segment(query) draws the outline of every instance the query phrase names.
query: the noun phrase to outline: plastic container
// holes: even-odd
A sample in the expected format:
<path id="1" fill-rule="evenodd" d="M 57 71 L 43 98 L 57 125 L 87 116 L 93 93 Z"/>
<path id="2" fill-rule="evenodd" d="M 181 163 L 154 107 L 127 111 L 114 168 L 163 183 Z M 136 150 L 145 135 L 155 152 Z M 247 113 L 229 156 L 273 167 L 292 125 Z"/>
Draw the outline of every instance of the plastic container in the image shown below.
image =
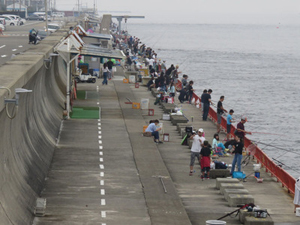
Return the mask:
<path id="1" fill-rule="evenodd" d="M 206 223 L 206 225 L 223 225 L 227 223 L 225 221 L 217 220 L 207 220 Z"/>
<path id="2" fill-rule="evenodd" d="M 299 217 L 300 217 L 300 207 L 296 208 L 296 216 Z"/>
<path id="3" fill-rule="evenodd" d="M 168 120 L 169 122 L 170 118 L 170 114 L 163 114 L 163 120 Z"/>
<path id="4" fill-rule="evenodd" d="M 253 169 L 255 172 L 259 172 L 261 168 L 261 164 L 253 164 Z"/>
<path id="5" fill-rule="evenodd" d="M 141 101 L 141 109 L 148 109 L 149 107 L 149 99 L 142 98 Z"/>
<path id="6" fill-rule="evenodd" d="M 135 83 L 136 82 L 135 77 L 134 75 L 130 75 L 129 78 L 129 83 Z"/>
<path id="7" fill-rule="evenodd" d="M 255 172 L 255 176 L 256 178 L 260 178 L 260 172 Z"/>

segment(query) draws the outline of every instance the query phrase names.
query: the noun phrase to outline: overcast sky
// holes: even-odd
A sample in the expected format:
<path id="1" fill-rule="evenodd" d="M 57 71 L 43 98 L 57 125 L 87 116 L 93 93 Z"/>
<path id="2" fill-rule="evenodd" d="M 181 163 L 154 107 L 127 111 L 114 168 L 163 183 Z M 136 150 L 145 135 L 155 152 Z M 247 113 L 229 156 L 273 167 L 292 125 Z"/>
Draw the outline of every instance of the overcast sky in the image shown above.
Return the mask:
<path id="1" fill-rule="evenodd" d="M 147 1 L 143 0 L 114 0 L 110 1 L 104 0 L 79 0 L 80 3 L 83 7 L 94 8 L 94 2 L 97 8 L 101 13 L 105 12 L 113 14 L 117 14 L 116 11 L 121 11 L 120 14 L 139 15 L 144 15 L 146 18 L 144 22 L 155 21 L 178 22 L 188 20 L 195 20 L 195 15 L 199 19 L 209 20 L 208 14 L 215 15 L 210 17 L 212 20 L 216 20 L 215 14 L 220 15 L 220 20 L 224 14 L 225 15 L 234 15 L 238 14 L 243 15 L 248 18 L 250 14 L 257 15 L 257 14 L 266 15 L 272 14 L 299 15 L 298 20 L 300 20 L 300 0 L 151 0 Z M 56 4 L 58 9 L 70 10 L 77 9 L 78 0 L 56 0 Z"/>

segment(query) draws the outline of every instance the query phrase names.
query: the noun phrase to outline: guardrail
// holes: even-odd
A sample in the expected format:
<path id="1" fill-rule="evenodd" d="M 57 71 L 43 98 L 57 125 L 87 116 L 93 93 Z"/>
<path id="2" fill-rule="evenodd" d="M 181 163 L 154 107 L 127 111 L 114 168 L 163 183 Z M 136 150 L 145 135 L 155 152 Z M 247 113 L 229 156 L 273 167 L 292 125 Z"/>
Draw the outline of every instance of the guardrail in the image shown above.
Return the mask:
<path id="1" fill-rule="evenodd" d="M 265 167 L 266 171 L 267 172 L 271 173 L 271 176 L 273 176 L 277 178 L 277 182 L 281 182 L 282 183 L 282 187 L 286 187 L 288 189 L 288 193 L 290 193 L 295 194 L 294 189 L 296 180 L 287 172 L 271 160 L 260 148 L 256 146 L 256 150 L 254 156 L 259 163 L 261 163 L 262 167 Z M 215 123 L 217 123 L 217 112 L 211 107 L 210 106 L 208 117 Z M 195 105 L 199 105 L 199 109 L 201 106 L 201 98 L 197 95 L 194 92 L 192 99 L 192 103 L 193 101 Z M 226 119 L 222 116 L 221 124 L 220 126 L 222 130 L 226 132 L 227 123 Z M 244 144 L 246 148 L 250 145 L 253 144 L 246 136 L 244 139 Z M 179 79 L 176 85 L 177 90 L 180 90 L 182 85 Z M 231 136 L 234 137 L 234 132 L 236 129 L 232 124 L 231 126 Z"/>

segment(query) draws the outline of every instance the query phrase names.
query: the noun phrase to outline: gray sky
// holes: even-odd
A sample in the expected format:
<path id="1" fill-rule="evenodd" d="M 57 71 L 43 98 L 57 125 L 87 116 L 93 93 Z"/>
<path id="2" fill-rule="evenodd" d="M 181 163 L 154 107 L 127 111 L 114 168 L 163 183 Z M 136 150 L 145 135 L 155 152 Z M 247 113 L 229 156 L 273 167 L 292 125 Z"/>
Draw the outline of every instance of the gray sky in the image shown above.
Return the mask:
<path id="1" fill-rule="evenodd" d="M 145 22 L 157 22 L 161 21 L 168 22 L 179 22 L 192 21 L 200 19 L 201 21 L 208 20 L 217 21 L 216 15 L 219 15 L 219 19 L 221 22 L 223 18 L 231 18 L 235 20 L 241 16 L 251 19 L 250 14 L 255 15 L 259 14 L 264 15 L 277 14 L 286 15 L 290 14 L 299 15 L 298 20 L 300 20 L 300 0 L 171 0 L 153 0 L 149 1 L 141 0 L 114 0 L 110 1 L 98 0 L 79 0 L 84 7 L 93 7 L 95 3 L 99 11 L 103 11 L 110 13 L 110 11 L 114 11 L 110 14 L 117 14 L 115 11 L 123 11 L 127 12 L 119 14 L 142 15 L 146 16 Z M 57 0 L 56 3 L 58 9 L 66 9 L 73 10 L 73 8 L 77 9 L 78 0 Z M 240 15 L 238 16 L 234 16 L 232 15 Z M 128 11 L 132 13 L 127 13 Z"/>

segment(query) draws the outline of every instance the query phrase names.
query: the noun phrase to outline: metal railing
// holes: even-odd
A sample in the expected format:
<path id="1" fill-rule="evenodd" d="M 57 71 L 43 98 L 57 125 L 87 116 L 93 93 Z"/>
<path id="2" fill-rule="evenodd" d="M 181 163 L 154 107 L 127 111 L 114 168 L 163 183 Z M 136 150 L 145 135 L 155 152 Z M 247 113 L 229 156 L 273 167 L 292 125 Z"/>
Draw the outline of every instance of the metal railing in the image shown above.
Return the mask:
<path id="1" fill-rule="evenodd" d="M 256 146 L 255 152 L 254 156 L 259 163 L 261 163 L 262 167 L 265 167 L 266 171 L 267 172 L 271 173 L 271 176 L 273 176 L 277 178 L 277 182 L 281 182 L 282 183 L 282 187 L 286 187 L 288 189 L 288 193 L 296 194 L 295 193 L 295 184 L 296 180 L 286 171 L 279 166 L 264 153 L 260 148 Z M 210 106 L 208 116 L 216 125 L 217 121 L 217 112 L 211 107 Z M 196 105 L 200 104 L 199 105 L 199 108 L 201 108 L 201 100 L 199 96 L 194 93 L 192 98 L 192 102 Z M 227 123 L 226 119 L 222 117 L 220 128 L 224 131 L 228 130 L 227 129 Z M 246 137 L 244 138 L 244 142 L 245 148 L 254 143 Z M 231 126 L 231 131 L 230 135 L 234 137 L 234 132 L 237 128 L 232 125 Z M 176 85 L 177 90 L 180 90 L 182 85 L 179 79 Z"/>

